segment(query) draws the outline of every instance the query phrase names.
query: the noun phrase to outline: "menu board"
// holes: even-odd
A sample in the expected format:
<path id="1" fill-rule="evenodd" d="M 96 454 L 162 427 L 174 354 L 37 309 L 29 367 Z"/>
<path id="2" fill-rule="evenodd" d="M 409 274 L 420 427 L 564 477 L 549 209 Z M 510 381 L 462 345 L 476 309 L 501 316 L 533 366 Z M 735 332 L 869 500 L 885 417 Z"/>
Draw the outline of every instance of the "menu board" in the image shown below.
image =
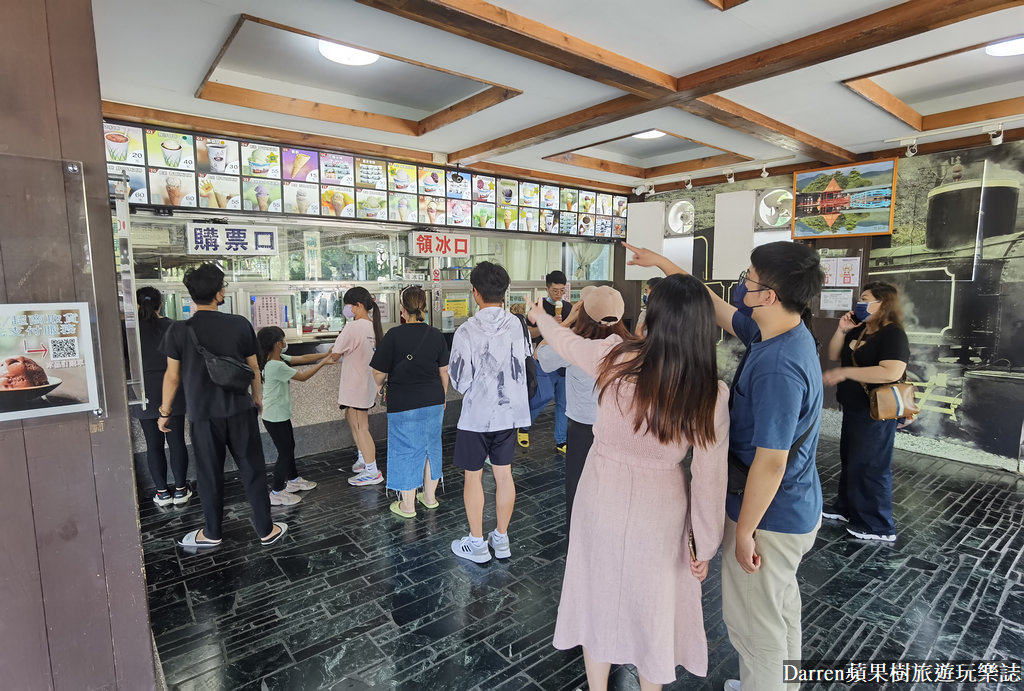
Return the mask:
<path id="1" fill-rule="evenodd" d="M 237 140 L 115 122 L 102 123 L 110 194 L 114 193 L 115 183 L 127 178 L 130 203 L 195 209 L 316 216 L 453 227 L 468 227 L 532 233 L 556 233 L 607 238 L 625 238 L 627 197 L 607 193 L 453 170 L 442 167 L 359 157 L 342 153 Z"/>
<path id="2" fill-rule="evenodd" d="M 242 177 L 242 205 L 244 210 L 249 211 L 272 212 L 278 213 L 282 212 L 282 197 L 281 182 L 274 180 L 270 180 L 257 177 Z"/>
<path id="3" fill-rule="evenodd" d="M 419 189 L 419 194 L 438 196 L 444 196 L 445 192 L 445 170 L 438 168 L 421 167 L 418 169 Z"/>
<path id="4" fill-rule="evenodd" d="M 145 159 L 143 133 L 142 128 L 110 123 L 104 123 L 104 139 L 106 147 L 106 161 L 113 163 L 122 163 L 145 166 Z"/>
<path id="5" fill-rule="evenodd" d="M 468 200 L 471 199 L 471 176 L 468 174 L 463 174 L 457 171 L 449 171 L 446 176 L 447 197 L 451 198 Z"/>
<path id="6" fill-rule="evenodd" d="M 483 202 L 473 202 L 473 227 L 480 228 L 495 228 L 495 205 Z"/>
<path id="7" fill-rule="evenodd" d="M 388 177 L 388 189 L 392 191 L 407 193 L 412 193 L 416 192 L 417 186 L 417 170 L 415 165 L 392 162 L 387 163 Z"/>
<path id="8" fill-rule="evenodd" d="M 315 183 L 319 182 L 319 154 L 315 151 L 302 149 L 282 148 L 281 165 L 282 178 L 286 180 Z"/>
<path id="9" fill-rule="evenodd" d="M 473 175 L 472 178 L 473 200 L 476 202 L 485 202 L 493 204 L 495 201 L 495 178 L 489 176 Z"/>
<path id="10" fill-rule="evenodd" d="M 418 213 L 418 200 L 417 195 L 396 193 L 388 195 L 388 220 L 410 223 L 417 223 Z"/>
<path id="11" fill-rule="evenodd" d="M 472 223 L 472 209 L 471 202 L 459 199 L 447 200 L 447 215 L 448 225 L 462 227 L 469 227 Z"/>
<path id="12" fill-rule="evenodd" d="M 518 190 L 519 186 L 518 181 L 509 179 L 501 179 L 497 181 L 497 197 L 499 205 L 504 207 L 513 206 L 518 206 L 519 202 L 518 195 Z"/>
<path id="13" fill-rule="evenodd" d="M 292 181 L 284 181 L 282 197 L 284 213 L 307 215 L 319 215 L 320 206 L 319 199 L 319 188 L 318 184 Z"/>
<path id="14" fill-rule="evenodd" d="M 194 170 L 194 152 L 193 137 L 189 135 L 150 129 L 145 129 L 146 153 L 149 165 L 173 169 Z"/>
<path id="15" fill-rule="evenodd" d="M 320 168 L 320 182 L 328 184 L 350 187 L 354 186 L 354 157 L 346 155 L 326 152 L 319 154 Z"/>
<path id="16" fill-rule="evenodd" d="M 445 200 L 428 196 L 419 196 L 419 209 L 420 213 L 419 218 L 419 222 L 439 225 L 444 225 L 446 216 L 445 211 Z"/>
<path id="17" fill-rule="evenodd" d="M 387 190 L 386 165 L 384 161 L 361 158 L 355 158 L 355 183 L 357 188 Z"/>
<path id="18" fill-rule="evenodd" d="M 272 145 L 241 142 L 241 161 L 242 175 L 251 177 L 280 179 L 281 175 L 280 156 L 280 148 Z"/>
<path id="19" fill-rule="evenodd" d="M 355 190 L 351 188 L 321 185 L 321 215 L 343 218 L 355 218 Z"/>
<path id="20" fill-rule="evenodd" d="M 385 191 L 373 189 L 356 189 L 356 217 L 362 219 L 383 220 L 387 220 L 388 209 L 387 194 Z"/>
<path id="21" fill-rule="evenodd" d="M 239 145 L 237 141 L 197 136 L 195 140 L 196 158 L 196 171 L 202 173 L 227 174 L 236 175 L 240 174 Z"/>
<path id="22" fill-rule="evenodd" d="M 199 208 L 241 210 L 240 181 L 238 177 L 208 173 L 199 173 L 198 180 Z"/>
<path id="23" fill-rule="evenodd" d="M 151 203 L 158 205 L 163 205 L 193 208 L 197 207 L 196 194 L 196 176 L 189 171 L 184 171 L 150 168 L 148 178 Z"/>

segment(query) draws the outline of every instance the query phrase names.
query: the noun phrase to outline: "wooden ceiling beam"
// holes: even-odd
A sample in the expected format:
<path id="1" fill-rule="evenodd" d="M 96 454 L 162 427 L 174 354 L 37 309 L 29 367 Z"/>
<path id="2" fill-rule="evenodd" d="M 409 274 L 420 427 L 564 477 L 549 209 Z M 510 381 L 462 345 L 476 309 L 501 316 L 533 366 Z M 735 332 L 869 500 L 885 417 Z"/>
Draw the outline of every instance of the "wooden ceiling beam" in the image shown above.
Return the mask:
<path id="1" fill-rule="evenodd" d="M 845 86 L 880 108 L 919 131 L 924 130 L 923 115 L 869 78 L 860 78 L 847 80 L 843 82 Z"/>
<path id="2" fill-rule="evenodd" d="M 568 152 L 560 154 L 544 157 L 544 160 L 580 167 L 588 168 L 604 172 L 638 178 L 646 178 L 646 170 L 640 167 L 603 159 Z"/>
<path id="3" fill-rule="evenodd" d="M 806 155 L 829 164 L 847 162 L 855 160 L 855 154 L 720 96 L 710 95 L 691 102 L 678 104 L 677 108 L 766 142 L 785 150 Z"/>
<path id="4" fill-rule="evenodd" d="M 714 7 L 722 11 L 728 10 L 741 4 L 747 0 L 705 0 Z"/>
<path id="5" fill-rule="evenodd" d="M 673 76 L 562 32 L 544 24 L 480 0 L 356 0 L 362 4 L 493 47 L 645 97 L 661 96 L 674 91 L 676 80 Z"/>
<path id="6" fill-rule="evenodd" d="M 923 117 L 923 130 L 932 130 L 955 126 L 987 121 L 1024 114 L 1024 97 L 1018 97 L 927 115 Z"/>
<path id="7" fill-rule="evenodd" d="M 646 169 L 644 178 L 654 178 L 719 167 L 747 162 L 753 160 L 749 157 L 733 153 L 729 153 L 658 166 Z"/>
<path id="8" fill-rule="evenodd" d="M 418 135 L 422 135 L 435 130 L 522 94 L 522 91 L 507 87 L 493 86 L 460 102 L 420 120 L 418 124 Z"/>
<path id="9" fill-rule="evenodd" d="M 498 176 L 506 176 L 542 182 L 548 182 L 579 187 L 625 195 L 632 194 L 632 188 L 628 186 L 557 174 L 514 166 L 484 162 L 480 162 L 466 167 L 466 170 Z"/>

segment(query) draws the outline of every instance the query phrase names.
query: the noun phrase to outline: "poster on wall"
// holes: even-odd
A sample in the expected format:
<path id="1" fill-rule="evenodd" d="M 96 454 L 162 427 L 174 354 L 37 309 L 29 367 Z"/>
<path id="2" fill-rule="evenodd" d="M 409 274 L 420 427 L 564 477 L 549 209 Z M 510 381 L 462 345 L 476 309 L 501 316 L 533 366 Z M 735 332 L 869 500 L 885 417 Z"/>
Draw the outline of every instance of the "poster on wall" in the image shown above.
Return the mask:
<path id="1" fill-rule="evenodd" d="M 145 130 L 147 156 L 149 165 L 173 169 L 194 170 L 194 154 L 193 137 L 189 135 L 150 129 Z"/>
<path id="2" fill-rule="evenodd" d="M 321 215 L 338 217 L 355 218 L 355 190 L 351 188 L 334 187 L 326 185 L 321 185 Z"/>
<path id="3" fill-rule="evenodd" d="M 279 181 L 260 178 L 242 177 L 242 205 L 244 210 L 249 211 L 272 212 L 278 213 L 282 212 L 282 198 L 281 185 Z"/>
<path id="4" fill-rule="evenodd" d="M 362 219 L 386 220 L 388 211 L 387 198 L 387 192 L 374 189 L 357 189 L 356 216 Z"/>
<path id="5" fill-rule="evenodd" d="M 535 232 L 540 232 L 539 223 L 539 209 L 523 207 L 519 211 L 519 216 L 517 229 L 521 231 L 537 233 Z"/>
<path id="6" fill-rule="evenodd" d="M 613 212 L 613 195 L 604 193 L 597 193 L 597 209 L 596 213 L 599 215 L 611 216 Z"/>
<path id="7" fill-rule="evenodd" d="M 540 188 L 540 204 L 541 208 L 555 210 L 557 211 L 559 207 L 559 188 L 555 186 L 541 185 Z"/>
<path id="8" fill-rule="evenodd" d="M 123 163 L 141 166 L 145 164 L 145 158 L 142 128 L 110 123 L 104 123 L 104 136 L 106 156 L 107 161 L 113 163 Z"/>
<path id="9" fill-rule="evenodd" d="M 623 196 L 613 196 L 613 214 L 618 217 L 625 218 L 627 217 L 627 198 Z"/>
<path id="10" fill-rule="evenodd" d="M 0 304 L 0 421 L 15 420 L 60 414 L 93 411 L 99 408 L 95 357 L 92 341 L 89 305 L 83 302 L 66 303 Z"/>
<path id="11" fill-rule="evenodd" d="M 419 199 L 419 206 L 420 214 L 419 218 L 420 222 L 441 225 L 445 225 L 445 200 L 428 196 L 421 196 Z"/>
<path id="12" fill-rule="evenodd" d="M 473 200 L 477 202 L 495 203 L 495 178 L 490 176 L 472 175 Z"/>
<path id="13" fill-rule="evenodd" d="M 580 213 L 595 213 L 596 205 L 596 193 L 589 191 L 581 190 L 579 194 L 579 209 Z"/>
<path id="14" fill-rule="evenodd" d="M 356 180 L 356 188 L 383 190 L 387 190 L 387 178 L 385 166 L 385 162 L 379 160 L 363 158 L 355 158 Z"/>
<path id="15" fill-rule="evenodd" d="M 457 171 L 449 171 L 446 176 L 446 196 L 455 199 L 463 199 L 467 200 L 471 199 L 471 176 L 468 174 L 463 174 Z"/>
<path id="16" fill-rule="evenodd" d="M 415 193 L 417 189 L 417 169 L 415 165 L 392 162 L 387 163 L 388 177 L 388 189 L 392 191 L 411 193 Z"/>
<path id="17" fill-rule="evenodd" d="M 497 198 L 499 205 L 504 207 L 513 206 L 518 206 L 519 202 L 518 193 L 519 186 L 518 181 L 509 179 L 499 179 L 497 182 Z"/>
<path id="18" fill-rule="evenodd" d="M 561 212 L 559 215 L 559 234 L 574 235 L 577 233 L 577 220 L 578 214 L 571 212 Z"/>
<path id="19" fill-rule="evenodd" d="M 595 223 L 595 237 L 612 237 L 612 219 L 609 217 L 597 216 Z"/>
<path id="20" fill-rule="evenodd" d="M 540 203 L 540 185 L 533 182 L 521 182 L 519 190 L 519 205 L 526 207 L 538 208 Z"/>
<path id="21" fill-rule="evenodd" d="M 284 181 L 283 186 L 283 205 L 284 213 L 308 215 L 319 215 L 320 206 L 319 191 L 319 186 L 315 184 L 290 181 Z"/>
<path id="22" fill-rule="evenodd" d="M 577 234 L 581 236 L 595 236 L 595 218 L 592 214 L 582 213 L 579 216 L 579 225 Z"/>
<path id="23" fill-rule="evenodd" d="M 448 223 L 453 226 L 464 227 L 469 227 L 472 223 L 472 211 L 471 202 L 459 199 L 451 199 L 447 201 L 447 215 Z"/>
<path id="24" fill-rule="evenodd" d="M 242 174 L 246 176 L 272 179 L 277 179 L 281 178 L 280 153 L 280 148 L 272 145 L 244 142 L 241 144 L 240 155 L 242 163 Z"/>
<path id="25" fill-rule="evenodd" d="M 559 208 L 562 211 L 577 212 L 578 208 L 579 194 L 578 190 L 569 189 L 561 188 Z"/>
<path id="26" fill-rule="evenodd" d="M 885 159 L 836 167 L 822 168 L 794 173 L 792 237 L 797 239 L 891 235 L 894 209 L 892 202 L 896 179 L 897 159 Z"/>
<path id="27" fill-rule="evenodd" d="M 196 170 L 201 173 L 226 174 L 238 175 L 240 173 L 239 142 L 225 139 L 196 136 L 195 140 L 196 154 Z"/>
<path id="28" fill-rule="evenodd" d="M 445 192 L 444 181 L 445 183 L 445 170 L 438 168 L 421 167 L 418 169 L 419 181 L 419 193 L 425 195 L 440 196 L 444 196 Z"/>
<path id="29" fill-rule="evenodd" d="M 287 180 L 315 183 L 319 182 L 319 157 L 316 151 L 303 149 L 283 148 L 281 157 L 282 165 L 282 177 Z"/>
<path id="30" fill-rule="evenodd" d="M 389 195 L 389 203 L 388 220 L 404 222 L 416 222 L 418 215 L 418 199 L 416 195 L 412 194 L 407 194 L 393 193 Z"/>
<path id="31" fill-rule="evenodd" d="M 473 227 L 480 228 L 495 228 L 495 205 L 476 201 L 473 205 Z"/>
<path id="32" fill-rule="evenodd" d="M 199 207 L 211 209 L 241 209 L 240 179 L 233 176 L 199 173 L 198 180 Z"/>
<path id="33" fill-rule="evenodd" d="M 550 209 L 540 209 L 540 232 L 544 233 L 555 234 L 559 232 L 559 227 L 558 212 Z"/>
<path id="34" fill-rule="evenodd" d="M 149 168 L 149 179 L 150 203 L 158 205 L 192 208 L 197 207 L 196 194 L 196 179 L 193 173 L 185 171 Z"/>
<path id="35" fill-rule="evenodd" d="M 112 164 L 107 164 L 108 178 L 108 194 L 115 195 L 115 184 L 122 181 L 126 175 L 129 188 L 128 199 L 129 203 L 138 203 L 147 204 L 149 199 L 146 178 L 146 168 L 135 166 Z"/>
<path id="36" fill-rule="evenodd" d="M 319 153 L 320 167 L 320 178 L 322 183 L 351 187 L 355 186 L 353 169 L 355 159 L 350 156 L 328 152 Z"/>

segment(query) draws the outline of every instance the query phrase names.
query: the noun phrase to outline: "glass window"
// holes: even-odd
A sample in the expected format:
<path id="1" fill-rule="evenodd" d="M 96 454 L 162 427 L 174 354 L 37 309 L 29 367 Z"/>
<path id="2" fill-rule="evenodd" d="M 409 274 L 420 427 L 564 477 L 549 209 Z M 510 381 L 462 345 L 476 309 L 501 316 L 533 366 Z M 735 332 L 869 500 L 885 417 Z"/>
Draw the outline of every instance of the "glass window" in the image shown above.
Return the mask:
<path id="1" fill-rule="evenodd" d="M 567 243 L 568 251 L 567 263 L 568 267 L 567 276 L 570 281 L 588 280 L 593 281 L 607 281 L 612 279 L 612 245 L 583 242 Z"/>

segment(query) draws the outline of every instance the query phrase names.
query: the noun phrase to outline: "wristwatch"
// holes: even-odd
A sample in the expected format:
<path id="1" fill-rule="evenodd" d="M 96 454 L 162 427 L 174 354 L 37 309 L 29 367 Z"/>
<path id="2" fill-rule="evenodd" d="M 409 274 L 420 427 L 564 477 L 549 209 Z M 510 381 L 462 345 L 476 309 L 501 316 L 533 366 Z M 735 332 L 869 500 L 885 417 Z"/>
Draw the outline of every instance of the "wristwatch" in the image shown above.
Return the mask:
<path id="1" fill-rule="evenodd" d="M 168 410 L 169 411 L 165 411 L 162 407 L 158 407 L 158 412 L 160 416 L 160 417 L 165 418 L 170 417 L 172 411 Z"/>

